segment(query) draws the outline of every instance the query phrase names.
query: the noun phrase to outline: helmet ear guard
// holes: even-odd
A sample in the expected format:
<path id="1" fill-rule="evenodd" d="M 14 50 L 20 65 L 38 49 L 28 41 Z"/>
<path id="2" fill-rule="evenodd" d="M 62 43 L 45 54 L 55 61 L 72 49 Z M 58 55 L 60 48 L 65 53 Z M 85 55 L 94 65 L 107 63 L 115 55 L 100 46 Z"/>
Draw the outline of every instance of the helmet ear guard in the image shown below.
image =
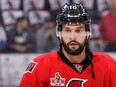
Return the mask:
<path id="1" fill-rule="evenodd" d="M 56 36 L 60 38 L 61 38 L 61 31 L 60 33 L 62 26 L 58 27 L 57 25 L 56 27 Z"/>
<path id="2" fill-rule="evenodd" d="M 90 23 L 89 25 L 85 25 L 85 26 L 87 33 L 87 39 L 90 39 L 92 34 L 91 32 L 91 28 Z"/>
<path id="3" fill-rule="evenodd" d="M 61 36 L 61 32 L 60 31 L 56 31 L 56 36 L 60 38 Z"/>
<path id="4" fill-rule="evenodd" d="M 87 32 L 87 39 L 88 41 L 91 37 L 91 32 Z"/>

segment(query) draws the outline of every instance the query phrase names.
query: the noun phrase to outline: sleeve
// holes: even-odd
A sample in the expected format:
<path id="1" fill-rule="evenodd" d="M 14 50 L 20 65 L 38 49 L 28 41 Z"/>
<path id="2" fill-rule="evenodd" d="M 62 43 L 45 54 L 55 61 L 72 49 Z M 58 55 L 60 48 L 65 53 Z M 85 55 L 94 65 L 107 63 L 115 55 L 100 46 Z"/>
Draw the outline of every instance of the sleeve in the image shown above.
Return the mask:
<path id="1" fill-rule="evenodd" d="M 36 81 L 38 80 L 37 76 L 36 72 L 37 74 L 38 63 L 32 60 L 28 65 L 28 67 L 27 67 L 25 72 L 24 73 L 19 85 L 19 87 L 44 87 L 42 83 Z M 40 76 L 40 78 L 41 78 L 41 77 Z"/>

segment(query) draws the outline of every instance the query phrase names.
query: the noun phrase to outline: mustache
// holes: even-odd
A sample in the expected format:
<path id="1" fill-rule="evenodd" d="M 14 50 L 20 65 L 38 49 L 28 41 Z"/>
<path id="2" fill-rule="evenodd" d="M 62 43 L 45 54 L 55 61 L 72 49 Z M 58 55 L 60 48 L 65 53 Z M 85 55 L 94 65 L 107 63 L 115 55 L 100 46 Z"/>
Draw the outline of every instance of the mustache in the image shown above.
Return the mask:
<path id="1" fill-rule="evenodd" d="M 71 41 L 66 44 L 68 45 L 73 42 L 80 46 L 81 44 L 78 42 L 74 40 Z"/>

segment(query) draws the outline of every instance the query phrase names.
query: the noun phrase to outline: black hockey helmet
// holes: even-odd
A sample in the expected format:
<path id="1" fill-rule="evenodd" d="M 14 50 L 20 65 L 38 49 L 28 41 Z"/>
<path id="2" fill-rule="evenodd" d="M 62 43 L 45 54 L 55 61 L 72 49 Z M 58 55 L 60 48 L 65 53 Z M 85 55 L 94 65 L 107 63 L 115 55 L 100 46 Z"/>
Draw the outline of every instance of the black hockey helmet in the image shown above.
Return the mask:
<path id="1" fill-rule="evenodd" d="M 85 24 L 86 30 L 86 31 L 90 31 L 90 29 L 89 25 L 91 21 L 90 17 L 85 6 L 82 4 L 70 3 L 72 4 L 66 4 L 62 7 L 60 12 L 59 13 L 56 18 L 56 29 L 57 31 L 61 31 L 62 29 L 62 24 L 68 24 L 66 23 L 70 24 L 73 23 L 82 24 L 80 23 Z"/>

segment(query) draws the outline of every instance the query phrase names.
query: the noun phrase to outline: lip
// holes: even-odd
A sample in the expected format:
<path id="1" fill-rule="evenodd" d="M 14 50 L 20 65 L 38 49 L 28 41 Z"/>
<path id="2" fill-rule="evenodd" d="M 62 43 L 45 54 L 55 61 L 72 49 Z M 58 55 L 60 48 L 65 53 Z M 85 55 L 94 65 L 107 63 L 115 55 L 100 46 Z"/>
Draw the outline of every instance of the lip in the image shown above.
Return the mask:
<path id="1" fill-rule="evenodd" d="M 75 42 L 71 42 L 70 45 L 77 45 L 77 43 Z"/>

